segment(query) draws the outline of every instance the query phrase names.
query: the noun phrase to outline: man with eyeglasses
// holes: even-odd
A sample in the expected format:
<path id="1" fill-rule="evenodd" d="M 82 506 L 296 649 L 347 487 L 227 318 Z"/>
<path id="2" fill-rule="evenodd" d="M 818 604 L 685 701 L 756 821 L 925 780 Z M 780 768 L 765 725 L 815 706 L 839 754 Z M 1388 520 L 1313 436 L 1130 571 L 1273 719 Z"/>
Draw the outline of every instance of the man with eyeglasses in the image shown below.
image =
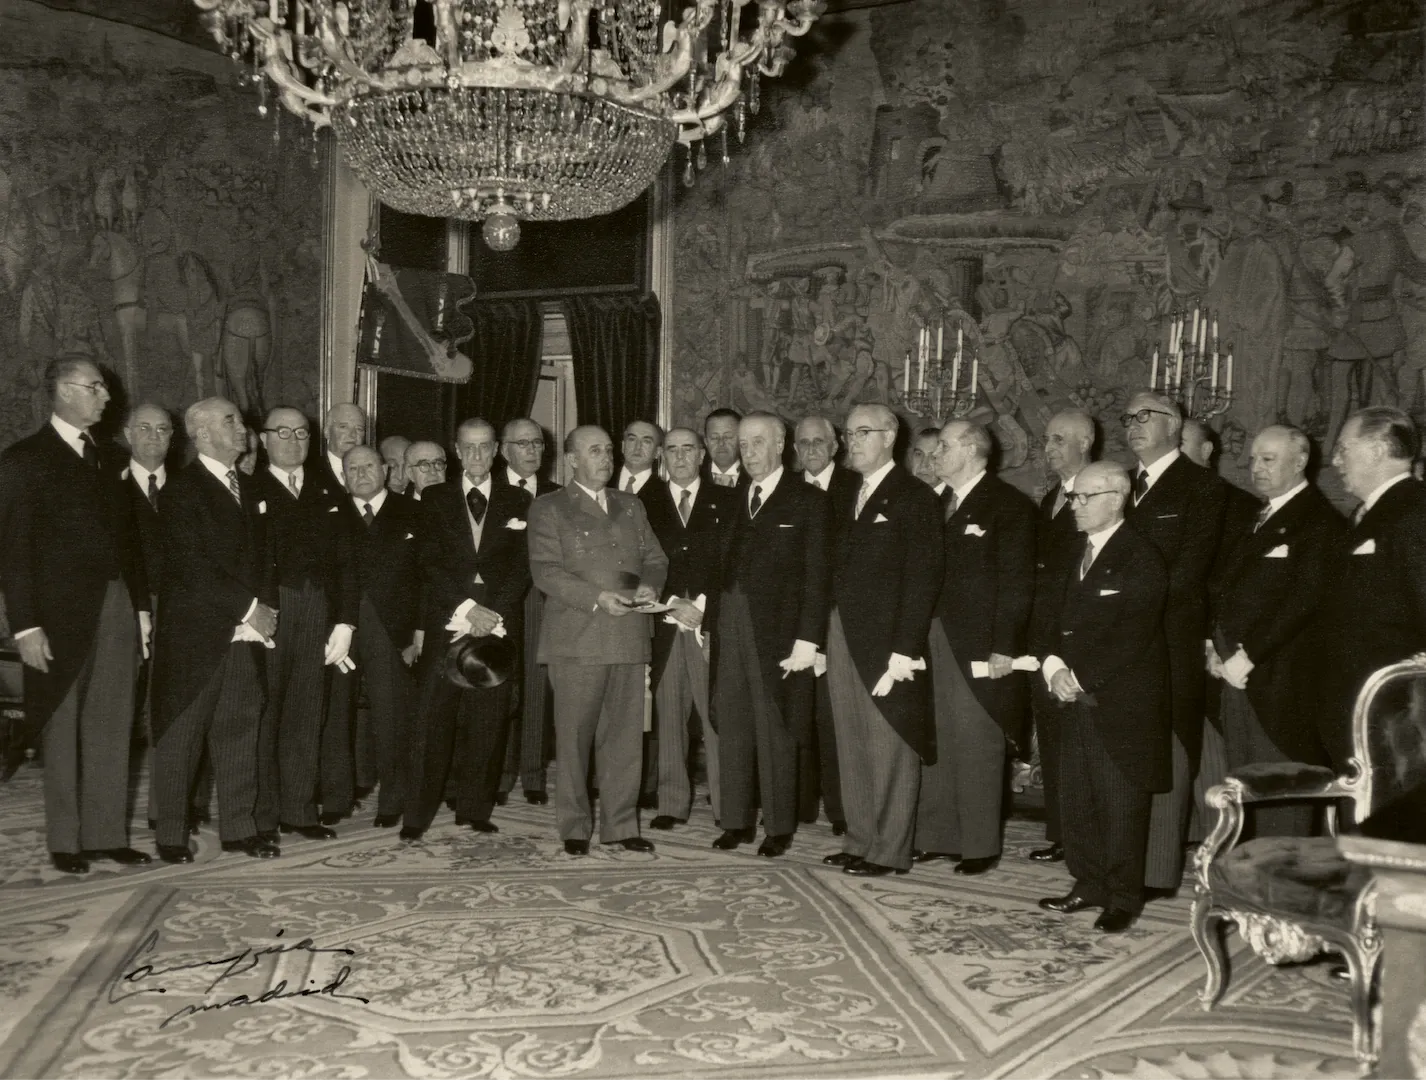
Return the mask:
<path id="1" fill-rule="evenodd" d="M 484 419 L 472 418 L 458 426 L 455 444 L 463 469 L 460 481 L 428 488 L 420 506 L 425 528 L 421 553 L 428 600 L 425 624 L 425 647 L 419 674 L 418 746 L 423 747 L 399 837 L 408 842 L 419 840 L 431 824 L 442 803 L 458 755 L 454 820 L 478 833 L 499 832 L 492 819 L 512 716 L 514 681 L 508 678 L 498 686 L 463 689 L 445 678 L 446 646 L 457 636 L 505 635 L 518 651 L 523 639 L 524 600 L 531 583 L 525 530 L 531 502 L 526 492 L 493 481 L 492 472 L 498 450 L 495 429 Z"/>
<path id="2" fill-rule="evenodd" d="M 708 414 L 704 422 L 704 440 L 707 453 L 707 475 L 710 482 L 719 486 L 736 487 L 747 480 L 740 466 L 739 455 L 739 430 L 742 417 L 736 410 L 724 407 L 715 409 Z"/>
<path id="3" fill-rule="evenodd" d="M 404 495 L 411 481 L 407 474 L 405 464 L 405 453 L 411 444 L 410 440 L 401 435 L 390 435 L 380 441 L 379 452 L 386 469 L 388 490 L 395 494 Z"/>
<path id="4" fill-rule="evenodd" d="M 101 418 L 111 395 L 97 366 L 85 358 L 51 360 L 43 375 L 53 414 L 37 432 L 9 447 L 0 458 L 0 576 L 8 618 L 24 668 L 26 741 L 43 747 L 46 839 L 53 868 L 66 873 L 86 873 L 91 859 L 107 859 L 126 865 L 149 862 L 149 856 L 128 846 L 126 807 L 136 654 L 148 655 L 151 605 L 139 540 L 118 464 L 101 451 L 90 430 Z"/>
<path id="5" fill-rule="evenodd" d="M 810 823 L 817 819 L 819 793 L 835 836 L 844 835 L 846 828 L 845 813 L 841 797 L 838 752 L 827 679 L 824 672 L 816 678 L 815 725 L 809 741 L 799 744 L 799 821 Z M 835 428 L 826 417 L 811 415 L 800 420 L 794 432 L 794 444 L 804 480 L 828 494 L 832 505 L 860 486 L 860 476 L 835 460 L 841 445 Z"/>
<path id="6" fill-rule="evenodd" d="M 758 850 L 762 856 L 779 857 L 788 850 L 797 824 L 798 746 L 813 739 L 815 698 L 814 667 L 825 642 L 827 602 L 828 504 L 825 494 L 784 474 L 782 459 L 787 430 L 779 417 L 759 411 L 743 419 L 739 427 L 739 454 L 749 482 L 734 491 L 738 508 L 727 544 L 715 636 L 713 711 L 719 736 L 721 833 L 712 846 L 727 851 L 754 840 L 760 804 L 766 835 Z"/>
<path id="7" fill-rule="evenodd" d="M 840 760 L 842 798 L 848 823 L 843 850 L 822 860 L 858 877 L 907 872 L 910 866 L 922 764 L 935 762 L 934 727 L 930 715 L 930 681 L 926 668 L 927 638 L 943 572 L 941 512 L 934 493 L 893 460 L 899 421 L 885 405 L 855 407 L 847 418 L 848 464 L 862 477 L 857 492 L 842 496 L 833 506 L 831 612 L 827 633 L 827 672 L 838 746 L 846 749 Z"/>
<path id="8" fill-rule="evenodd" d="M 1012 669 L 1012 661 L 1026 652 L 1034 582 L 1034 506 L 1024 494 L 989 471 L 993 442 L 985 427 L 965 421 L 952 421 L 942 429 L 932 464 L 952 495 L 943 511 L 944 570 L 928 640 L 934 710 L 936 763 L 922 767 L 913 860 L 922 863 L 943 859 L 954 863 L 957 874 L 983 874 L 997 865 L 1002 849 L 1001 797 L 1003 792 L 1007 749 L 1018 750 L 1028 712 L 1030 687 L 1024 673 Z M 974 663 L 984 664 L 988 673 L 976 678 Z"/>
<path id="9" fill-rule="evenodd" d="M 650 525 L 670 563 L 661 599 L 674 609 L 655 625 L 650 676 L 654 695 L 657 810 L 649 826 L 664 831 L 687 822 L 692 804 L 688 728 L 690 711 L 696 713 L 701 729 L 714 820 L 721 815 L 719 742 L 710 712 L 710 678 L 711 632 L 717 623 L 723 552 L 728 532 L 737 513 L 737 493 L 704 481 L 699 473 L 705 456 L 700 436 L 690 428 L 675 428 L 665 436 L 662 458 L 670 480 L 652 498 L 647 487 L 643 496 Z"/>
<path id="10" fill-rule="evenodd" d="M 189 863 L 187 807 L 199 762 L 205 749 L 214 771 L 221 849 L 263 859 L 280 855 L 279 844 L 258 835 L 254 812 L 258 789 L 256 748 L 264 698 L 261 654 L 272 646 L 279 627 L 276 572 L 265 536 L 271 506 L 235 465 L 246 443 L 246 430 L 236 404 L 211 397 L 189 407 L 184 416 L 185 429 L 198 457 L 172 477 L 164 492 L 160 514 L 165 562 L 158 598 L 162 617 L 156 625 L 153 723 L 155 742 L 151 780 L 157 817 L 157 852 L 165 863 Z"/>
<path id="11" fill-rule="evenodd" d="M 528 804 L 547 805 L 547 768 L 553 743 L 553 714 L 546 667 L 535 660 L 543 614 L 544 596 L 538 589 L 530 588 L 526 595 L 521 705 L 520 712 L 514 719 L 498 796 L 503 799 L 518 779 Z M 545 446 L 543 428 L 531 418 L 508 421 L 501 433 L 501 453 L 505 461 L 505 469 L 496 471 L 496 478 L 525 493 L 531 500 L 560 490 L 558 486 L 540 476 Z"/>
<path id="12" fill-rule="evenodd" d="M 446 453 L 437 443 L 421 440 L 412 443 L 407 449 L 404 456 L 407 472 L 412 482 L 410 497 L 417 502 L 422 501 L 422 492 L 431 485 L 444 483 L 446 472 Z"/>
<path id="13" fill-rule="evenodd" d="M 1344 520 L 1306 476 L 1311 451 L 1307 436 L 1293 427 L 1275 426 L 1264 429 L 1253 439 L 1250 458 L 1252 484 L 1262 498 L 1255 515 L 1224 527 L 1223 550 L 1212 583 L 1213 634 L 1205 644 L 1210 675 L 1221 681 L 1219 714 L 1225 747 L 1225 772 L 1262 761 L 1330 764 L 1314 725 L 1303 720 L 1316 712 L 1311 694 L 1303 691 L 1314 684 L 1323 660 L 1309 631 L 1336 565 L 1347 532 Z M 1310 835 L 1314 817 L 1311 806 L 1291 802 L 1253 805 L 1246 812 L 1247 835 Z"/>
<path id="14" fill-rule="evenodd" d="M 1082 542 L 1068 499 L 1079 473 L 1091 462 L 1096 433 L 1094 418 L 1080 410 L 1064 410 L 1051 417 L 1045 430 L 1045 463 L 1054 480 L 1040 502 L 1036 519 L 1036 551 L 1035 596 L 1030 633 L 1032 640 L 1042 637 L 1035 624 L 1053 615 L 1061 598 L 1055 592 L 1060 560 L 1079 557 Z M 1062 862 L 1064 855 L 1059 793 L 1059 737 L 1058 710 L 1052 707 L 1052 698 L 1042 680 L 1032 679 L 1031 705 L 1037 735 L 1043 782 L 1047 847 L 1030 851 L 1027 857 L 1036 862 Z"/>
<path id="15" fill-rule="evenodd" d="M 332 762 L 330 731 L 324 735 L 324 707 L 329 697 L 329 672 L 344 661 L 351 647 L 360 595 L 342 523 L 341 503 L 333 501 L 321 483 L 313 481 L 306 463 L 311 442 L 310 422 L 299 410 L 282 406 L 269 411 L 262 426 L 262 442 L 268 465 L 254 479 L 260 498 L 267 504 L 267 540 L 278 578 L 278 608 L 282 614 L 274 648 L 266 657 L 267 698 L 258 737 L 258 797 L 255 815 L 259 833 L 276 844 L 281 833 L 292 833 L 310 839 L 332 839 L 337 835 L 330 827 L 348 807 L 329 798 L 319 812 L 317 803 L 323 739 L 327 738 L 329 769 Z"/>
<path id="16" fill-rule="evenodd" d="M 1203 646 L 1207 633 L 1208 578 L 1219 546 L 1226 498 L 1219 478 L 1194 464 L 1180 452 L 1183 415 L 1177 403 L 1149 391 L 1133 395 L 1121 420 L 1136 464 L 1131 477 L 1132 493 L 1124 516 L 1159 552 L 1168 570 L 1170 587 L 1164 610 L 1164 630 L 1168 645 L 1173 725 L 1173 782 L 1171 791 L 1155 794 L 1146 865 L 1146 882 L 1151 898 L 1175 894 L 1182 880 L 1185 847 L 1204 733 L 1206 677 Z"/>
<path id="17" fill-rule="evenodd" d="M 1079 556 L 1059 562 L 1053 611 L 1037 623 L 1033 653 L 1041 659 L 1041 677 L 1054 700 L 1060 728 L 1060 796 L 1066 863 L 1074 883 L 1066 895 L 1041 899 L 1038 906 L 1064 915 L 1100 907 L 1094 928 L 1104 934 L 1127 931 L 1143 908 L 1146 848 L 1153 793 L 1168 790 L 1172 779 L 1168 657 L 1162 622 L 1170 576 L 1156 548 L 1124 520 L 1132 483 L 1123 467 L 1110 461 L 1086 465 L 1075 478 L 1075 489 L 1068 497 L 1078 530 L 1083 536 Z"/>

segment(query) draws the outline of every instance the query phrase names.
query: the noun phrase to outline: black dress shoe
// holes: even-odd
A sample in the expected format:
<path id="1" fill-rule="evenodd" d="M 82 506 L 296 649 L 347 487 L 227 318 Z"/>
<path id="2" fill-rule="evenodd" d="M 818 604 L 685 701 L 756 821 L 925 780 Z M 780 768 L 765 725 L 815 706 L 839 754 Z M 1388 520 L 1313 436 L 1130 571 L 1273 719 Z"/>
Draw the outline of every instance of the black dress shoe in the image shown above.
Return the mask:
<path id="1" fill-rule="evenodd" d="M 280 847 L 256 835 L 239 840 L 222 842 L 221 847 L 224 852 L 240 853 L 257 858 L 274 858 L 280 856 Z"/>
<path id="2" fill-rule="evenodd" d="M 984 873 L 994 868 L 999 863 L 999 856 L 964 859 L 955 866 L 955 873 L 969 875 L 976 875 Z"/>
<path id="3" fill-rule="evenodd" d="M 373 825 L 378 828 L 388 828 L 393 827 L 399 823 L 401 819 L 401 814 L 390 814 L 384 815 L 378 814 L 374 819 Z"/>
<path id="4" fill-rule="evenodd" d="M 147 853 L 128 847 L 87 851 L 83 855 L 90 860 L 107 860 L 123 865 L 141 865 L 148 864 L 153 860 Z"/>
<path id="5" fill-rule="evenodd" d="M 276 844 L 280 844 L 280 835 L 279 830 L 275 829 L 269 830 L 260 830 L 256 833 L 259 837 L 270 843 Z"/>
<path id="6" fill-rule="evenodd" d="M 640 852 L 651 852 L 655 850 L 654 843 L 642 837 L 636 836 L 607 843 L 606 846 L 621 846 L 626 850 Z"/>
<path id="7" fill-rule="evenodd" d="M 574 856 L 584 856 L 588 854 L 589 846 L 588 840 L 572 839 L 566 839 L 564 842 L 564 850 L 566 854 Z"/>
<path id="8" fill-rule="evenodd" d="M 894 873 L 899 875 L 906 874 L 907 870 L 874 863 L 862 859 L 843 867 L 843 873 L 856 876 L 882 876 Z"/>
<path id="9" fill-rule="evenodd" d="M 1063 845 L 1059 842 L 1053 842 L 1047 847 L 1034 850 L 1027 854 L 1027 859 L 1038 862 L 1056 862 L 1063 861 L 1065 856 Z"/>
<path id="10" fill-rule="evenodd" d="M 165 845 L 157 845 L 157 852 L 160 859 L 165 863 L 178 864 L 192 863 L 194 859 L 193 854 L 187 846 Z"/>
<path id="11" fill-rule="evenodd" d="M 669 815 L 657 815 L 650 823 L 651 828 L 659 830 L 671 830 L 677 825 L 682 824 L 686 824 L 687 818 L 682 819 Z"/>
<path id="12" fill-rule="evenodd" d="M 337 837 L 337 833 L 332 829 L 321 824 L 311 825 L 295 825 L 280 824 L 281 833 L 295 834 L 312 840 L 333 839 Z"/>
<path id="13" fill-rule="evenodd" d="M 90 868 L 89 861 L 81 854 L 73 853 L 51 852 L 51 861 L 55 869 L 65 873 L 78 874 L 87 873 Z"/>
<path id="14" fill-rule="evenodd" d="M 499 833 L 498 827 L 487 819 L 485 820 L 470 821 L 469 825 L 472 831 L 479 833 Z"/>
<path id="15" fill-rule="evenodd" d="M 326 826 L 332 826 L 340 822 L 347 815 L 342 813 L 334 812 L 323 812 L 319 817 L 319 824 Z"/>
<path id="16" fill-rule="evenodd" d="M 1135 918 L 1134 913 L 1124 909 L 1109 907 L 1102 912 L 1093 924 L 1094 929 L 1106 934 L 1123 932 L 1131 926 Z"/>
<path id="17" fill-rule="evenodd" d="M 713 841 L 712 846 L 720 850 L 732 850 L 744 843 L 751 843 L 756 837 L 755 827 L 725 830 L 720 836 Z"/>
<path id="18" fill-rule="evenodd" d="M 1101 906 L 1092 903 L 1084 897 L 1073 893 L 1058 897 L 1041 898 L 1037 905 L 1043 909 L 1063 914 L 1071 914 L 1089 908 Z"/>
<path id="19" fill-rule="evenodd" d="M 920 864 L 938 861 L 946 861 L 957 863 L 961 861 L 962 857 L 959 853 L 914 850 L 911 857 L 913 862 Z"/>
<path id="20" fill-rule="evenodd" d="M 832 829 L 834 836 L 843 836 L 846 832 L 847 826 L 845 821 L 835 819 L 832 823 Z"/>
<path id="21" fill-rule="evenodd" d="M 861 861 L 861 857 L 845 852 L 839 852 L 826 856 L 822 860 L 823 864 L 831 866 L 841 867 L 845 867 L 854 863 Z"/>
<path id="22" fill-rule="evenodd" d="M 782 855 L 789 849 L 793 834 L 774 835 L 770 835 L 765 837 L 758 849 L 758 855 L 768 857 L 777 857 Z"/>
<path id="23" fill-rule="evenodd" d="M 549 802 L 547 792 L 526 790 L 524 794 L 526 801 L 532 805 L 545 805 Z"/>
<path id="24" fill-rule="evenodd" d="M 420 840 L 424 834 L 425 830 L 424 828 L 405 826 L 400 830 L 399 839 L 404 842 L 415 842 Z"/>

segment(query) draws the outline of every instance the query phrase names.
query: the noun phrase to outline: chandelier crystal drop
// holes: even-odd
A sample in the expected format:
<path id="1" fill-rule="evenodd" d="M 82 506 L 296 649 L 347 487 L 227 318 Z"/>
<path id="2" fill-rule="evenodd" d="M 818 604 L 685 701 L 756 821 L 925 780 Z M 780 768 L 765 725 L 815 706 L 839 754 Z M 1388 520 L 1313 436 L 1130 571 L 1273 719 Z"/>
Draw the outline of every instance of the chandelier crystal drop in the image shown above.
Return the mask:
<path id="1" fill-rule="evenodd" d="M 741 140 L 744 110 L 757 111 L 759 77 L 778 77 L 794 54 L 789 39 L 806 34 L 825 7 L 825 0 L 688 0 L 676 18 L 661 22 L 665 0 L 194 0 L 217 42 L 236 62 L 251 66 L 265 108 L 269 80 L 283 106 L 320 128 L 329 126 L 347 163 L 379 200 L 402 212 L 496 223 L 486 234 L 511 248 L 519 234 L 518 221 L 579 218 L 608 213 L 630 203 L 653 181 L 677 142 L 703 167 L 702 139 L 725 131 L 730 118 Z"/>

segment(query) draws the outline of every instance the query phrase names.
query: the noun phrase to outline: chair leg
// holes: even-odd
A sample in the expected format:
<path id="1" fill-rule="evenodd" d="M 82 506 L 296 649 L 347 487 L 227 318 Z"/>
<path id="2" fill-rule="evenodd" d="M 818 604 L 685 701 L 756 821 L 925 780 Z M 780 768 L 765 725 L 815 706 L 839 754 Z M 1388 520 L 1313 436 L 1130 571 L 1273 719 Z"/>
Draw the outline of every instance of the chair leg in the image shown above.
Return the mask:
<path id="1" fill-rule="evenodd" d="M 1202 893 L 1197 893 L 1192 905 L 1191 930 L 1193 938 L 1205 962 L 1206 968 L 1205 985 L 1198 998 L 1206 1011 L 1212 1009 L 1220 997 L 1224 987 L 1226 971 L 1226 953 L 1221 925 L 1221 913 L 1215 910 L 1210 897 Z"/>
<path id="2" fill-rule="evenodd" d="M 1374 1022 L 1372 1000 L 1380 954 L 1362 956 L 1351 949 L 1344 953 L 1350 980 L 1350 1005 L 1353 1022 L 1353 1048 L 1355 1057 L 1363 1070 L 1369 1070 L 1378 1060 L 1378 1033 Z"/>

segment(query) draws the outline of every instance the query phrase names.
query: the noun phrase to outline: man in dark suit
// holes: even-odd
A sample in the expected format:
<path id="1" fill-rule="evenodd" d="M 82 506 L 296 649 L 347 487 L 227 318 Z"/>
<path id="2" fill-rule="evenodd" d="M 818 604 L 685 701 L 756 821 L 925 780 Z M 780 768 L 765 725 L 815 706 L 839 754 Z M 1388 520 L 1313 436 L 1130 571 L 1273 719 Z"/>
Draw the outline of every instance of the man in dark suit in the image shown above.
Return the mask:
<path id="1" fill-rule="evenodd" d="M 940 432 L 938 428 L 930 427 L 917 432 L 909 444 L 905 463 L 906 469 L 916 477 L 934 488 L 940 487 L 943 482 L 937 477 L 931 460 L 937 449 Z"/>
<path id="2" fill-rule="evenodd" d="M 1144 902 L 1144 866 L 1152 793 L 1168 789 L 1171 780 L 1168 664 L 1162 618 L 1170 579 L 1156 548 L 1123 519 L 1132 484 L 1121 465 L 1102 461 L 1085 467 L 1077 477 L 1071 498 L 1076 522 L 1085 539 L 1080 559 L 1062 562 L 1058 612 L 1037 626 L 1046 636 L 1034 644 L 1044 679 L 1061 710 L 1060 793 L 1067 866 L 1075 882 L 1067 895 L 1039 900 L 1042 908 L 1067 914 L 1091 907 L 1103 908 L 1094 925 L 1103 933 L 1119 933 L 1131 926 Z"/>
<path id="3" fill-rule="evenodd" d="M 922 764 L 936 761 L 935 730 L 930 718 L 930 680 L 926 668 L 927 635 L 943 572 L 940 507 L 931 489 L 895 463 L 893 456 L 898 427 L 895 414 L 883 405 L 854 407 L 847 420 L 848 464 L 863 477 L 857 491 L 834 504 L 831 613 L 827 634 L 827 671 L 838 745 L 848 751 L 841 756 L 841 787 L 848 828 L 843 850 L 823 860 L 852 875 L 873 876 L 909 870 Z"/>
<path id="4" fill-rule="evenodd" d="M 546 668 L 536 661 L 544 600 L 538 589 L 531 588 L 527 591 L 522 657 L 523 663 L 520 711 L 514 718 L 501 785 L 502 796 L 519 779 L 527 802 L 541 806 L 549 802 L 546 788 L 547 768 L 553 749 L 553 715 Z M 501 436 L 501 451 L 506 466 L 495 471 L 495 480 L 524 490 L 532 499 L 558 491 L 560 487 L 540 476 L 545 446 L 543 429 L 532 419 L 517 419 L 506 423 Z"/>
<path id="5" fill-rule="evenodd" d="M 1351 752 L 1350 718 L 1354 702 L 1368 676 L 1377 669 L 1426 650 L 1426 495 L 1426 486 L 1411 477 L 1411 467 L 1420 450 L 1419 434 L 1409 417 L 1399 410 L 1377 406 L 1355 412 L 1342 427 L 1331 458 L 1349 494 L 1360 500 L 1342 555 L 1333 565 L 1315 633 L 1321 652 L 1318 723 L 1320 735 L 1335 768 L 1341 772 Z"/>
<path id="6" fill-rule="evenodd" d="M 222 848 L 266 859 L 280 854 L 278 844 L 258 836 L 254 813 L 257 797 L 257 740 L 264 698 L 260 650 L 271 646 L 278 627 L 276 572 L 269 558 L 264 534 L 268 508 L 252 481 L 234 468 L 246 444 L 246 433 L 238 407 L 222 398 L 208 398 L 189 406 L 183 421 L 198 457 L 172 478 L 162 494 L 160 513 L 164 568 L 159 594 L 160 619 L 156 628 L 155 661 L 153 792 L 156 806 L 158 855 L 168 863 L 192 862 L 187 842 L 187 807 L 199 760 L 206 745 L 214 773 Z"/>
<path id="7" fill-rule="evenodd" d="M 811 740 L 814 723 L 814 666 L 825 640 L 828 536 L 827 498 L 819 490 L 785 475 L 781 461 L 787 433 L 781 419 L 755 412 L 740 422 L 739 451 L 749 484 L 736 490 L 738 510 L 727 545 L 715 637 L 713 712 L 719 733 L 721 821 L 723 831 L 713 845 L 726 851 L 753 840 L 760 802 L 766 835 L 758 853 L 774 858 L 786 852 L 797 824 L 798 743 Z"/>
<path id="8" fill-rule="evenodd" d="M 421 501 L 421 494 L 424 489 L 434 484 L 444 483 L 446 475 L 446 452 L 438 443 L 420 440 L 411 444 L 405 454 L 405 465 L 412 482 L 407 494 L 416 502 Z"/>
<path id="9" fill-rule="evenodd" d="M 1250 454 L 1252 483 L 1265 501 L 1251 521 L 1224 529 L 1223 548 L 1212 584 L 1213 634 L 1206 644 L 1210 674 L 1222 681 L 1220 717 L 1228 770 L 1259 762 L 1329 763 L 1314 724 L 1311 698 L 1302 696 L 1303 687 L 1311 685 L 1322 662 L 1308 633 L 1347 533 L 1345 521 L 1305 476 L 1310 454 L 1308 438 L 1294 427 L 1266 427 L 1253 441 Z M 1289 803 L 1250 807 L 1248 823 L 1257 835 L 1310 835 L 1314 817 L 1311 806 Z"/>
<path id="10" fill-rule="evenodd" d="M 1146 885 L 1157 895 L 1174 893 L 1182 881 L 1184 849 L 1193 803 L 1194 782 L 1202 746 L 1205 717 L 1205 668 L 1203 642 L 1207 635 L 1207 582 L 1218 548 L 1224 514 L 1225 494 L 1221 480 L 1184 457 L 1180 450 L 1182 415 L 1177 403 L 1150 392 L 1135 393 L 1121 419 L 1126 431 L 1126 442 L 1138 461 L 1132 479 L 1133 494 L 1125 518 L 1158 550 L 1168 571 L 1170 586 L 1164 612 L 1165 637 L 1168 645 L 1173 725 L 1173 784 L 1169 791 L 1155 795 L 1146 865 Z"/>
<path id="11" fill-rule="evenodd" d="M 345 481 L 343 459 L 346 452 L 365 441 L 368 423 L 364 410 L 353 403 L 338 403 L 329 409 L 323 421 L 323 433 L 325 449 L 324 461 L 326 468 L 315 468 L 313 479 L 319 481 L 324 488 L 345 492 Z"/>
<path id="12" fill-rule="evenodd" d="M 1035 597 L 1029 634 L 1032 641 L 1044 637 L 1037 629 L 1038 622 L 1057 615 L 1059 600 L 1052 583 L 1058 581 L 1060 560 L 1079 557 L 1082 543 L 1068 500 L 1078 474 L 1091 460 L 1096 437 L 1095 421 L 1082 410 L 1064 410 L 1050 418 L 1045 433 L 1045 461 L 1056 480 L 1040 501 L 1036 519 Z M 1030 851 L 1028 859 L 1045 862 L 1063 861 L 1064 854 L 1058 785 L 1059 711 L 1043 679 L 1032 678 L 1031 704 L 1039 750 L 1044 795 L 1047 847 Z"/>
<path id="13" fill-rule="evenodd" d="M 404 495 L 410 483 L 405 466 L 405 453 L 411 444 L 410 440 L 400 434 L 384 437 L 379 444 L 379 450 L 387 475 L 387 487 L 393 494 Z M 345 454 L 343 460 L 345 464 Z"/>
<path id="14" fill-rule="evenodd" d="M 91 433 L 111 397 L 98 366 L 84 359 L 56 359 L 47 366 L 44 377 L 53 415 L 40 430 L 8 448 L 0 458 L 0 572 L 8 618 L 23 665 L 26 723 L 31 741 L 42 745 L 47 846 L 55 869 L 73 874 L 88 871 L 90 859 L 105 858 L 127 865 L 150 861 L 127 844 L 128 761 L 133 720 L 135 657 L 148 652 L 151 604 L 132 514 L 117 462 L 105 459 Z"/>
<path id="15" fill-rule="evenodd" d="M 318 820 L 319 765 L 330 665 L 342 665 L 350 649 L 360 594 L 350 563 L 342 517 L 344 498 L 313 479 L 306 465 L 311 436 L 308 420 L 299 410 L 279 406 L 268 413 L 261 432 L 268 465 L 253 477 L 259 498 L 267 504 L 266 540 L 278 578 L 278 609 L 282 616 L 273 651 L 266 655 L 266 700 L 258 742 L 258 797 L 255 813 L 259 833 L 276 842 L 280 830 L 312 839 L 334 839 L 336 832 Z M 327 817 L 347 807 L 323 806 Z"/>
<path id="16" fill-rule="evenodd" d="M 621 444 L 622 462 L 616 485 L 620 491 L 639 495 L 650 481 L 657 479 L 655 468 L 663 441 L 663 432 L 656 424 L 636 419 L 626 427 Z"/>
<path id="17" fill-rule="evenodd" d="M 704 453 L 700 437 L 690 428 L 674 428 L 663 441 L 663 459 L 670 481 L 645 486 L 642 496 L 650 524 L 669 561 L 662 602 L 673 604 L 673 610 L 655 625 L 651 671 L 656 723 L 658 815 L 650 822 L 652 828 L 666 830 L 687 822 L 692 804 L 688 730 L 690 709 L 699 719 L 714 820 L 721 816 L 719 741 L 710 716 L 710 635 L 717 622 L 723 551 L 738 508 L 737 492 L 702 481 L 700 474 Z"/>
<path id="18" fill-rule="evenodd" d="M 704 420 L 704 440 L 707 451 L 707 479 L 719 486 L 735 487 L 746 482 L 746 477 L 741 468 L 738 445 L 741 416 L 736 410 L 724 407 L 712 410 Z"/>
<path id="19" fill-rule="evenodd" d="M 566 462 L 574 478 L 562 491 L 537 499 L 529 515 L 529 560 L 534 584 L 547 596 L 538 660 L 548 665 L 555 703 L 557 764 L 556 821 L 567 854 L 586 855 L 593 824 L 587 787 L 592 758 L 599 792 L 601 842 L 640 852 L 653 851 L 653 843 L 638 835 L 637 806 L 641 771 L 644 698 L 650 650 L 650 619 L 637 605 L 656 602 L 666 578 L 668 563 L 638 498 L 606 487 L 613 472 L 613 445 L 606 431 L 585 424 L 572 430 L 565 440 Z"/>
<path id="20" fill-rule="evenodd" d="M 1007 744 L 1023 739 L 1030 694 L 1024 672 L 1012 670 L 1012 661 L 1025 653 L 1033 598 L 1035 532 L 1034 505 L 1018 490 L 987 471 L 993 446 L 987 430 L 967 421 L 951 421 L 942 430 L 932 465 L 949 490 L 943 533 L 944 570 L 937 609 L 929 630 L 929 660 L 933 683 L 937 761 L 922 768 L 913 860 L 921 863 L 945 858 L 956 863 L 957 873 L 980 874 L 992 868 L 1000 857 Z"/>
<path id="21" fill-rule="evenodd" d="M 845 814 L 841 797 L 838 752 L 824 659 L 813 671 L 821 671 L 816 680 L 815 723 L 809 742 L 799 744 L 798 818 L 809 823 L 816 821 L 819 794 L 835 835 L 844 835 L 846 827 Z M 812 414 L 800 420 L 794 432 L 794 443 L 804 481 L 829 494 L 829 507 L 843 499 L 854 498 L 860 483 L 860 475 L 835 461 L 841 447 L 836 430 L 828 418 Z"/>
<path id="22" fill-rule="evenodd" d="M 431 823 L 443 799 L 455 756 L 457 722 L 465 724 L 454 814 L 457 822 L 485 834 L 499 831 L 491 820 L 514 707 L 514 681 L 507 679 L 496 687 L 460 688 L 445 678 L 445 656 L 451 635 L 505 635 L 517 650 L 522 642 L 525 595 L 531 584 L 525 531 L 531 500 L 528 491 L 495 482 L 491 474 L 497 451 L 496 432 L 487 421 L 477 418 L 464 421 L 456 432 L 456 449 L 464 470 L 458 481 L 426 489 L 422 501 L 421 559 L 428 599 L 420 687 L 418 747 L 422 747 L 416 798 L 408 802 L 400 838 L 411 842 L 420 838 Z"/>
<path id="23" fill-rule="evenodd" d="M 420 556 L 423 517 L 419 505 L 392 492 L 381 455 L 371 447 L 359 446 L 348 451 L 343 461 L 350 498 L 340 517 L 348 533 L 351 566 L 360 593 L 356 631 L 350 650 L 369 705 L 379 787 L 374 826 L 385 829 L 397 824 L 412 798 L 410 771 L 411 714 L 414 703 L 414 685 L 409 671 L 421 650 L 415 639 L 421 616 L 422 570 Z"/>

